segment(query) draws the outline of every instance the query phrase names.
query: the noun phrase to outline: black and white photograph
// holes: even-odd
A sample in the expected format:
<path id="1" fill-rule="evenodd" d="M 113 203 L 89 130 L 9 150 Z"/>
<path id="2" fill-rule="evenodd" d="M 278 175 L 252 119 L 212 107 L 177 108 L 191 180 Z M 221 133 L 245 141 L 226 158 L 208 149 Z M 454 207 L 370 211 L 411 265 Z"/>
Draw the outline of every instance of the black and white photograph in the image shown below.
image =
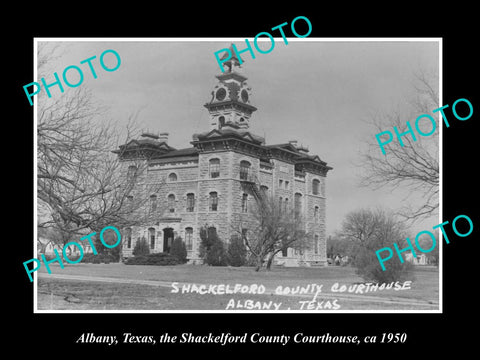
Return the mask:
<path id="1" fill-rule="evenodd" d="M 440 107 L 441 39 L 374 39 L 268 38 L 251 40 L 171 39 L 103 39 L 97 40 L 37 39 L 38 93 L 35 97 L 37 120 L 37 228 L 36 259 L 26 266 L 26 276 L 36 277 L 36 311 L 98 311 L 207 312 L 211 311 L 288 312 L 441 312 L 440 260 L 439 213 L 440 166 L 439 117 L 432 111 Z M 468 115 L 468 104 L 458 104 L 459 114 Z"/>
<path id="2" fill-rule="evenodd" d="M 462 355 L 473 349 L 478 332 L 468 326 L 475 314 L 478 241 L 476 171 L 478 100 L 474 10 L 465 4 L 423 6 L 404 3 L 390 7 L 340 3 L 335 12 L 320 4 L 273 4 L 266 13 L 242 3 L 181 4 L 181 10 L 162 4 L 109 4 L 106 12 L 97 4 L 76 4 L 76 12 L 50 2 L 12 13 L 15 26 L 8 25 L 6 49 L 11 50 L 6 74 L 14 80 L 6 86 L 8 113 L 4 118 L 5 152 L 4 177 L 9 201 L 4 202 L 8 232 L 4 237 L 7 312 L 5 340 L 16 356 L 137 356 L 264 357 L 310 357 L 435 356 L 453 349 Z"/>

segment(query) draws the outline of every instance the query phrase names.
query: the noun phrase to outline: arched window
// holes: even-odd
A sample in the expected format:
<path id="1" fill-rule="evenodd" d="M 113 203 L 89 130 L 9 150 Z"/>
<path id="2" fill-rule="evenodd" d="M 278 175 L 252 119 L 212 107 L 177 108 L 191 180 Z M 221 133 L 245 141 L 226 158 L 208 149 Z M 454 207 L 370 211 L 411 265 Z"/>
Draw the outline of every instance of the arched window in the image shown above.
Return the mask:
<path id="1" fill-rule="evenodd" d="M 128 168 L 127 175 L 127 179 L 129 180 L 133 180 L 137 173 L 137 167 L 134 165 L 130 165 Z"/>
<path id="2" fill-rule="evenodd" d="M 217 236 L 217 231 L 215 227 L 213 226 L 209 226 L 207 229 L 207 236 L 210 240 L 213 237 Z"/>
<path id="3" fill-rule="evenodd" d="M 177 180 L 177 175 L 174 173 L 170 173 L 168 177 L 168 181 L 171 182 L 176 182 Z"/>
<path id="4" fill-rule="evenodd" d="M 269 190 L 268 186 L 264 185 L 262 185 L 261 184 L 260 189 L 262 192 L 262 193 L 266 195 L 267 193 L 268 195 L 268 188 Z"/>
<path id="5" fill-rule="evenodd" d="M 221 129 L 225 124 L 225 118 L 224 116 L 220 116 L 218 119 L 218 128 Z"/>
<path id="6" fill-rule="evenodd" d="M 316 206 L 314 208 L 314 222 L 317 223 L 318 223 L 319 217 L 319 208 L 320 207 Z"/>
<path id="7" fill-rule="evenodd" d="M 127 202 L 127 206 L 131 208 L 132 206 L 133 208 L 133 202 L 134 198 L 133 195 L 128 195 L 126 198 Z"/>
<path id="8" fill-rule="evenodd" d="M 130 228 L 126 228 L 125 231 L 126 243 L 126 247 L 130 249 L 132 244 L 132 229 Z"/>
<path id="9" fill-rule="evenodd" d="M 191 251 L 193 248 L 193 229 L 194 228 L 188 227 L 186 228 L 185 229 L 185 241 L 186 249 L 187 251 Z"/>
<path id="10" fill-rule="evenodd" d="M 289 199 L 287 198 L 285 198 L 284 205 L 284 209 L 285 213 L 287 213 L 289 208 L 288 206 L 289 204 Z"/>
<path id="11" fill-rule="evenodd" d="M 212 211 L 217 211 L 218 209 L 218 196 L 217 192 L 210 192 L 209 196 L 209 210 Z"/>
<path id="12" fill-rule="evenodd" d="M 167 199 L 168 201 L 168 208 L 170 213 L 176 212 L 175 211 L 175 196 L 174 194 L 170 194 Z"/>
<path id="13" fill-rule="evenodd" d="M 194 211 L 195 203 L 195 195 L 192 193 L 188 193 L 187 196 L 187 202 L 186 211 L 188 212 L 192 212 Z"/>
<path id="14" fill-rule="evenodd" d="M 215 178 L 219 177 L 220 173 L 220 159 L 216 158 L 209 160 L 209 172 L 210 178 Z"/>
<path id="15" fill-rule="evenodd" d="M 155 195 L 151 195 L 150 198 L 150 210 L 152 211 L 156 211 L 157 207 L 157 196 Z"/>
<path id="16" fill-rule="evenodd" d="M 150 249 L 155 249 L 155 230 L 154 228 L 150 228 L 148 229 L 150 244 Z"/>
<path id="17" fill-rule="evenodd" d="M 319 195 L 320 193 L 320 181 L 317 179 L 313 179 L 312 184 L 312 193 L 315 195 Z"/>
<path id="18" fill-rule="evenodd" d="M 243 180 L 249 180 L 249 172 L 251 164 L 247 161 L 241 161 L 240 164 L 240 179 Z"/>
<path id="19" fill-rule="evenodd" d="M 242 198 L 242 202 L 241 209 L 242 207 L 242 212 L 245 213 L 249 210 L 247 209 L 248 199 L 248 194 L 244 193 L 243 192 Z"/>

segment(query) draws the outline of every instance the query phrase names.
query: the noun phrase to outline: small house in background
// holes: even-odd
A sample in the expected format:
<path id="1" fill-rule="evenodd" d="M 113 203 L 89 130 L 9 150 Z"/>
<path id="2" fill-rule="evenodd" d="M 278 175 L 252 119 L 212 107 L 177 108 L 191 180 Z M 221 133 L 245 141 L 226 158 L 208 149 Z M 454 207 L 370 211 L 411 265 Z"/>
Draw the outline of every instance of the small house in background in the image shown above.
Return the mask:
<path id="1" fill-rule="evenodd" d="M 56 244 L 50 239 L 43 237 L 38 237 L 37 244 L 37 258 L 40 258 L 42 253 L 46 256 L 55 256 L 54 249 L 56 249 L 58 253 L 62 256 L 63 246 L 62 244 Z M 77 246 L 70 245 L 66 251 L 67 255 L 80 255 L 80 252 Z M 80 244 L 82 246 L 84 255 L 91 253 L 93 253 L 92 249 L 89 243 L 88 242 Z"/>
<path id="2" fill-rule="evenodd" d="M 408 253 L 406 254 L 405 255 L 405 260 L 413 264 L 414 265 L 429 265 L 429 260 L 425 254 L 417 254 L 416 258 L 415 256 L 414 258 L 412 253 Z"/>

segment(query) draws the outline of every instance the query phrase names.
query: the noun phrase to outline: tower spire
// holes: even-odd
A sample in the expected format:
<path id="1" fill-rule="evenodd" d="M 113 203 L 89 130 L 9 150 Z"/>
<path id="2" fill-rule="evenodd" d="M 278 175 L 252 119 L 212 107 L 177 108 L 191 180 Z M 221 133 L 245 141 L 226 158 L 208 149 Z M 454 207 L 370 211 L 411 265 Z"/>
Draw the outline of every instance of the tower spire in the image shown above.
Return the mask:
<path id="1" fill-rule="evenodd" d="M 231 55 L 230 59 L 221 64 L 226 68 L 228 74 L 234 71 L 234 67 L 236 66 L 241 69 L 241 62 L 243 65 L 244 61 L 239 55 L 237 58 L 237 55 L 233 48 L 233 43 L 231 43 L 229 49 L 228 49 Z M 227 57 L 228 52 L 225 52 L 223 56 L 222 56 L 220 60 L 225 60 Z"/>

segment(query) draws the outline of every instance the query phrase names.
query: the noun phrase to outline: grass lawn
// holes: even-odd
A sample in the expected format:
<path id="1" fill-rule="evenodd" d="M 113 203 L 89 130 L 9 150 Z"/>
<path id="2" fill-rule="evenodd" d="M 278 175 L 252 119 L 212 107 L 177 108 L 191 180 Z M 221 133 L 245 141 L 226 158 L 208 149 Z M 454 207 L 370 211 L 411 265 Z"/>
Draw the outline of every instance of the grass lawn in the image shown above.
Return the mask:
<path id="1" fill-rule="evenodd" d="M 42 275 L 38 279 L 38 310 L 225 310 L 232 299 L 239 301 L 250 300 L 254 302 L 275 302 L 280 310 L 307 310 L 306 301 L 312 300 L 314 293 L 297 296 L 287 296 L 275 294 L 275 290 L 278 286 L 287 287 L 305 286 L 313 283 L 324 286 L 309 310 L 333 310 L 328 308 L 327 301 L 331 303 L 335 300 L 339 310 L 437 310 L 439 297 L 438 268 L 416 268 L 415 278 L 409 290 L 380 290 L 363 294 L 337 293 L 330 291 L 333 284 L 348 285 L 364 282 L 351 267 L 293 268 L 274 267 L 270 272 L 263 271 L 256 273 L 251 267 L 217 267 L 185 265 L 169 266 L 155 266 L 112 264 L 80 264 L 65 266 L 64 270 L 55 264 L 51 264 L 52 274 L 79 276 L 110 278 L 109 282 L 103 281 L 68 279 L 58 279 L 49 276 L 43 266 L 39 271 Z M 203 284 L 241 284 L 245 285 L 256 284 L 266 286 L 265 294 L 227 294 L 223 295 L 188 293 L 172 293 L 171 282 Z M 149 280 L 149 284 L 141 284 Z"/>

